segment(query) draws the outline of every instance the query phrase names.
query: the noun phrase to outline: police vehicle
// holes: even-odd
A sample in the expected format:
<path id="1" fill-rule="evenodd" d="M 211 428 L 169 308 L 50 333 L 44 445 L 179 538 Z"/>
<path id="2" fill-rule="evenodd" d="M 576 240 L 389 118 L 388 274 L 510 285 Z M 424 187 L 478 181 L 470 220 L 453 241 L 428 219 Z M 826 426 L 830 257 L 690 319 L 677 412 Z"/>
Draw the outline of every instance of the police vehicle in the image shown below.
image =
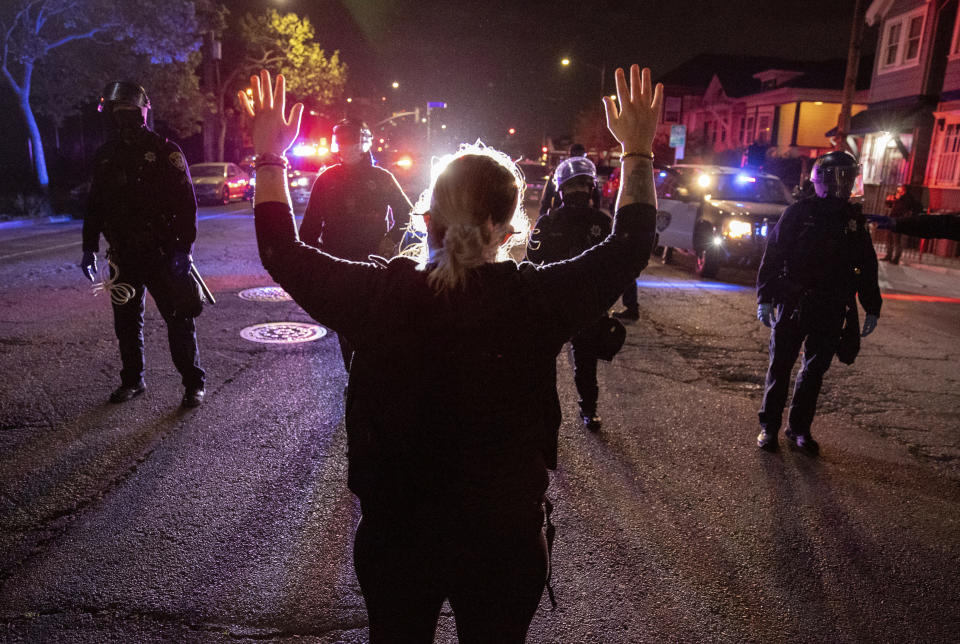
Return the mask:
<path id="1" fill-rule="evenodd" d="M 696 255 L 696 271 L 701 277 L 714 278 L 723 263 L 751 264 L 758 262 L 763 253 L 767 234 L 785 209 L 793 200 L 788 190 L 778 177 L 739 168 L 708 165 L 675 165 L 656 170 L 658 209 L 670 214 L 657 220 L 669 223 L 659 233 L 658 243 L 663 249 L 663 258 L 668 261 L 674 249 Z"/>

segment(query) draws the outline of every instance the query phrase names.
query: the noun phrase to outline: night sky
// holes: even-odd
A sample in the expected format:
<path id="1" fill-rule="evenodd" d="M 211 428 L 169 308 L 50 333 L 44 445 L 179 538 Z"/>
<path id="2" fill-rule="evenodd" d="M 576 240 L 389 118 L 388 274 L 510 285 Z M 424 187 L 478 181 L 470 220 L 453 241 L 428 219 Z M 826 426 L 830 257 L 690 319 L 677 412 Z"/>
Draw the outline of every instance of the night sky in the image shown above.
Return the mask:
<path id="1" fill-rule="evenodd" d="M 656 77 L 698 53 L 732 53 L 816 60 L 846 56 L 854 0 L 709 0 L 557 2 L 531 1 L 499 2 L 462 1 L 284 0 L 231 0 L 226 4 L 238 11 L 268 6 L 309 15 L 317 29 L 319 41 L 328 49 L 338 49 L 351 69 L 350 92 L 389 95 L 398 107 L 442 99 L 457 108 L 458 126 L 464 139 L 481 136 L 493 143 L 511 126 L 538 146 L 541 134 L 568 130 L 574 114 L 590 103 L 599 110 L 600 65 L 606 65 L 607 93 L 613 93 L 612 68 L 635 62 L 651 67 Z M 570 68 L 560 68 L 559 59 L 565 54 L 574 61 Z M 401 82 L 400 92 L 388 93 L 391 80 Z"/>
<path id="2" fill-rule="evenodd" d="M 606 67 L 606 92 L 613 93 L 612 68 L 636 62 L 651 67 L 656 77 L 701 52 L 777 56 L 806 60 L 846 57 L 854 0 L 707 0 L 558 2 L 532 1 L 483 2 L 476 0 L 224 0 L 235 15 L 272 8 L 310 16 L 320 42 L 328 51 L 338 49 L 349 68 L 348 95 L 374 97 L 387 95 L 386 112 L 422 106 L 429 100 L 446 101 L 450 107 L 438 117 L 450 125 L 448 143 L 481 139 L 494 146 L 505 145 L 507 128 L 517 127 L 514 150 L 537 155 L 543 135 L 571 134 L 575 114 L 588 107 L 602 114 L 599 89 L 601 64 Z M 24 143 L 17 136 L 0 143 L 0 166 L 6 177 L 18 185 L 28 177 Z M 0 88 L 0 115 L 15 133 L 23 127 L 9 91 Z M 563 69 L 558 61 L 567 55 L 574 63 Z M 399 91 L 389 87 L 394 79 L 401 84 Z"/>

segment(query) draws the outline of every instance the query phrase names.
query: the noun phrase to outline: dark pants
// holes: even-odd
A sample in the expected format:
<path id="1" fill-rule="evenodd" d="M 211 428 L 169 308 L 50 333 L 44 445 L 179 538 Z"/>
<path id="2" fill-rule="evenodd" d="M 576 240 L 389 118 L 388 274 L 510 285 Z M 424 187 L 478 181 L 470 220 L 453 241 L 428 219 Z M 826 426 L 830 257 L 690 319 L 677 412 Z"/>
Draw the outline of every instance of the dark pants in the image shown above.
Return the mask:
<path id="1" fill-rule="evenodd" d="M 349 374 L 354 351 L 343 335 L 337 334 L 345 370 Z"/>
<path id="2" fill-rule="evenodd" d="M 898 233 L 888 232 L 888 243 L 887 252 L 884 259 L 898 264 L 902 254 L 902 234 Z"/>
<path id="3" fill-rule="evenodd" d="M 624 307 L 629 310 L 638 310 L 638 297 L 636 281 L 632 279 L 627 285 L 622 295 L 622 302 Z"/>
<path id="4" fill-rule="evenodd" d="M 200 388 L 204 386 L 205 372 L 199 366 L 198 351 L 194 319 L 185 315 L 172 313 L 173 307 L 166 280 L 157 279 L 157 271 L 163 268 L 130 264 L 124 264 L 119 270 L 118 282 L 128 284 L 136 290 L 133 297 L 123 305 L 113 304 L 115 330 L 119 343 L 122 364 L 121 383 L 125 386 L 134 386 L 142 382 L 145 367 L 143 333 L 143 319 L 145 304 L 145 292 L 149 290 L 167 326 L 170 349 L 173 361 L 182 378 L 182 384 L 188 388 Z"/>
<path id="5" fill-rule="evenodd" d="M 596 413 L 599 390 L 597 380 L 597 363 L 598 359 L 595 349 L 580 336 L 576 336 L 571 340 L 574 365 L 574 381 L 579 397 L 580 408 L 583 413 L 591 416 Z"/>
<path id="6" fill-rule="evenodd" d="M 823 376 L 828 369 L 837 349 L 842 321 L 842 311 L 835 314 L 831 311 L 807 315 L 807 319 L 799 314 L 782 313 L 775 323 L 771 335 L 769 351 L 770 359 L 763 401 L 759 413 L 760 425 L 769 432 L 776 433 L 781 426 L 791 372 L 802 347 L 803 353 L 801 368 L 796 379 L 788 420 L 790 430 L 796 434 L 809 434 L 815 413 Z"/>
<path id="7" fill-rule="evenodd" d="M 365 509 L 356 533 L 354 548 L 354 565 L 368 612 L 371 644 L 395 643 L 412 644 L 433 642 L 437 622 L 444 599 L 448 599 L 454 612 L 459 641 L 463 644 L 496 642 L 507 644 L 523 642 L 546 583 L 548 560 L 543 528 L 544 515 L 541 505 L 532 505 L 523 512 L 498 514 L 483 521 L 469 521 L 457 526 L 446 518 L 416 518 L 408 515 L 401 519 L 393 511 L 390 518 Z"/>

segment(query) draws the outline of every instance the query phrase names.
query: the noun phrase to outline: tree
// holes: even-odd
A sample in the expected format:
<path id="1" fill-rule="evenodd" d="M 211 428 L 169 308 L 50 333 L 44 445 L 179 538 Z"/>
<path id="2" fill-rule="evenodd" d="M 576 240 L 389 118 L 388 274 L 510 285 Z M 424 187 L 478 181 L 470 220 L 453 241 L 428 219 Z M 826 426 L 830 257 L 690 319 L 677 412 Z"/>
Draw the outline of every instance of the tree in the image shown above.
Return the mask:
<path id="1" fill-rule="evenodd" d="M 49 178 L 39 129 L 31 102 L 35 72 L 63 47 L 83 43 L 104 45 L 121 44 L 151 64 L 187 63 L 191 53 L 199 48 L 196 2 L 188 0 L 7 0 L 0 9 L 0 46 L 2 50 L 0 61 L 0 75 L 15 95 L 19 109 L 27 127 L 36 179 L 43 191 L 48 190 Z M 45 88 L 49 95 L 73 106 L 84 97 L 59 95 L 49 83 Z M 80 74 L 94 76 L 93 69 L 104 60 L 101 56 L 85 59 L 88 66 L 82 65 Z M 48 110 L 55 121 L 64 118 L 67 112 L 66 108 Z"/>
<path id="2" fill-rule="evenodd" d="M 235 44 L 239 60 L 220 83 L 216 93 L 216 111 L 219 129 L 217 159 L 223 161 L 225 138 L 230 116 L 234 113 L 236 92 L 244 87 L 248 77 L 263 68 L 285 75 L 288 93 L 300 100 L 322 107 L 330 105 L 342 95 L 346 81 L 347 66 L 340 61 L 338 50 L 327 56 L 325 51 L 315 39 L 315 30 L 309 19 L 293 13 L 282 14 L 272 9 L 258 15 L 247 14 L 239 21 L 239 39 Z"/>
<path id="3" fill-rule="evenodd" d="M 602 106 L 592 104 L 579 112 L 574 123 L 574 141 L 583 144 L 587 150 L 594 149 L 601 153 L 616 146 L 617 142 L 610 133 L 606 125 L 605 113 Z"/>

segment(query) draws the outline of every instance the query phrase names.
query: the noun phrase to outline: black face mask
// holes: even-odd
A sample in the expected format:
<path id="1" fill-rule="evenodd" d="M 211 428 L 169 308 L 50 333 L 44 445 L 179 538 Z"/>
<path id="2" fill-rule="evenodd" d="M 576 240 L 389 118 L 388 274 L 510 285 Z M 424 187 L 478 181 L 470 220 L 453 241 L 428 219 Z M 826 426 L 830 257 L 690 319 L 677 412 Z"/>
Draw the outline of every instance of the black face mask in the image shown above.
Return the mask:
<path id="1" fill-rule="evenodd" d="M 563 194 L 562 201 L 564 205 L 575 207 L 590 207 L 591 193 L 581 192 L 570 192 Z"/>
<path id="2" fill-rule="evenodd" d="M 145 125 L 142 112 L 138 110 L 116 110 L 111 115 L 111 124 L 113 128 L 122 132 L 136 130 Z"/>

